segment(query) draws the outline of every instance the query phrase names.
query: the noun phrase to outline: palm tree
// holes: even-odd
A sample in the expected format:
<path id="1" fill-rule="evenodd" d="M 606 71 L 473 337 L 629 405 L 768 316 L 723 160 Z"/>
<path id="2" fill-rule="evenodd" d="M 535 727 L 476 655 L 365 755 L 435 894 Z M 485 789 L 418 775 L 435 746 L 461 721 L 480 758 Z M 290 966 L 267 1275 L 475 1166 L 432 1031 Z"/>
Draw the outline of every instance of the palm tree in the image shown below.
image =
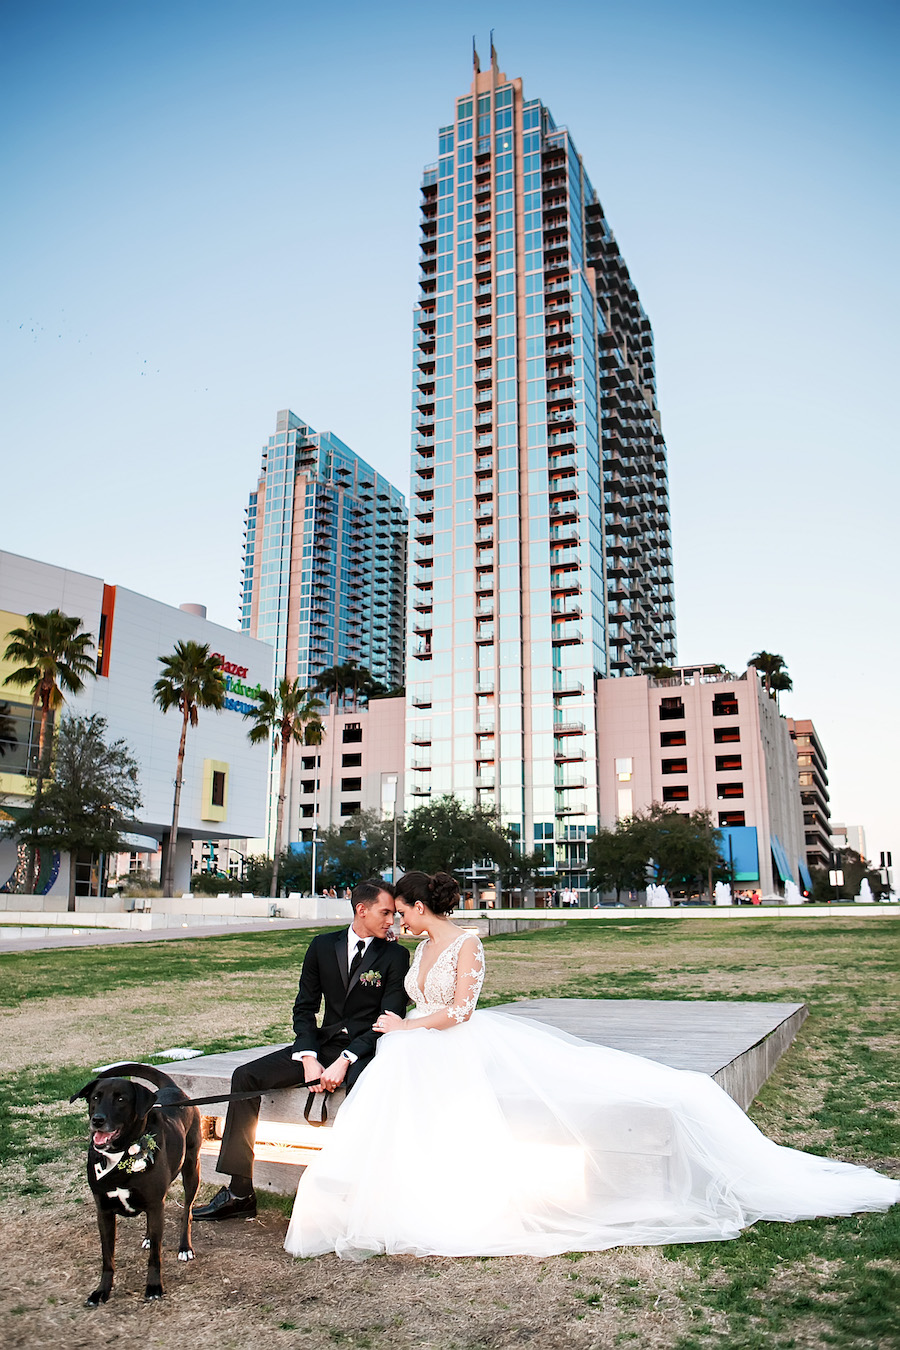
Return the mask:
<path id="1" fill-rule="evenodd" d="M 225 684 L 219 665 L 220 657 L 210 654 L 208 645 L 190 641 L 178 641 L 170 655 L 157 658 L 163 667 L 164 674 L 154 685 L 153 700 L 165 713 L 176 707 L 183 713 L 177 760 L 172 821 L 163 880 L 163 895 L 171 895 L 174 888 L 174 870 L 187 726 L 197 726 L 199 709 L 212 708 L 220 712 L 225 702 Z"/>
<path id="2" fill-rule="evenodd" d="M 65 693 L 76 694 L 83 690 L 85 677 L 96 677 L 95 661 L 90 654 L 94 646 L 93 635 L 82 629 L 82 619 L 64 614 L 57 608 L 43 614 L 34 612 L 27 614 L 27 626 L 10 630 L 4 660 L 21 663 L 5 680 L 4 684 L 30 689 L 34 705 L 40 708 L 39 742 L 35 782 L 34 804 L 38 811 L 52 743 L 51 714 L 59 709 L 65 701 Z M 28 891 L 33 891 L 37 883 L 37 851 L 30 846 L 27 874 Z"/>
<path id="3" fill-rule="evenodd" d="M 347 665 L 340 664 L 321 670 L 314 684 L 315 691 L 326 693 L 330 700 L 333 696 L 336 702 L 348 685 Z"/>
<path id="4" fill-rule="evenodd" d="M 244 714 L 245 719 L 251 719 L 254 724 L 248 732 L 251 743 L 260 743 L 272 736 L 274 753 L 280 753 L 280 772 L 276 816 L 274 846 L 274 860 L 270 890 L 270 899 L 278 896 L 278 873 L 282 842 L 284 805 L 289 754 L 292 743 L 321 744 L 323 729 L 318 711 L 324 704 L 299 685 L 299 680 L 282 677 L 275 692 L 262 691 L 256 707 Z"/>
<path id="5" fill-rule="evenodd" d="M 791 678 L 787 672 L 785 659 L 780 655 L 763 650 L 754 654 L 749 660 L 747 664 L 757 669 L 763 674 L 766 691 L 771 698 L 777 698 L 777 693 L 791 690 L 793 686 Z"/>

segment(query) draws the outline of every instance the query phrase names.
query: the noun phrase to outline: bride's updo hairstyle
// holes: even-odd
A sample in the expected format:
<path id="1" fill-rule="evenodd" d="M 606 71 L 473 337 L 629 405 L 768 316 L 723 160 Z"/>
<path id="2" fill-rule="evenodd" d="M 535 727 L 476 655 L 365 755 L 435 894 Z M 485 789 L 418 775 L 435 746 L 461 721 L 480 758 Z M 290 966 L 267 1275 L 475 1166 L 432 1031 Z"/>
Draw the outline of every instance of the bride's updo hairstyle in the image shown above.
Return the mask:
<path id="1" fill-rule="evenodd" d="M 459 905 L 460 893 L 458 882 L 450 874 L 438 873 L 433 876 L 419 871 L 412 871 L 404 874 L 395 886 L 395 897 L 410 905 L 419 902 L 434 914 L 441 916 L 448 915 Z"/>

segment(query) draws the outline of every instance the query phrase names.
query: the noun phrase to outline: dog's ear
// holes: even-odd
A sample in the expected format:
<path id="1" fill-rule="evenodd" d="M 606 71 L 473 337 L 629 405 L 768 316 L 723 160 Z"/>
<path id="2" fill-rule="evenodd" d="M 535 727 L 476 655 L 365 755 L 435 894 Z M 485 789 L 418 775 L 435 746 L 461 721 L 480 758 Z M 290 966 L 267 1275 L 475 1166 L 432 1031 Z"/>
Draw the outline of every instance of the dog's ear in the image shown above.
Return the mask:
<path id="1" fill-rule="evenodd" d="M 156 1103 L 156 1093 L 143 1084 L 132 1080 L 132 1085 L 135 1096 L 134 1100 L 135 1118 L 145 1118 Z"/>
<path id="2" fill-rule="evenodd" d="M 69 1098 L 69 1104 L 74 1103 L 77 1099 L 82 1098 L 88 1100 L 100 1079 L 96 1078 L 86 1084 Z"/>

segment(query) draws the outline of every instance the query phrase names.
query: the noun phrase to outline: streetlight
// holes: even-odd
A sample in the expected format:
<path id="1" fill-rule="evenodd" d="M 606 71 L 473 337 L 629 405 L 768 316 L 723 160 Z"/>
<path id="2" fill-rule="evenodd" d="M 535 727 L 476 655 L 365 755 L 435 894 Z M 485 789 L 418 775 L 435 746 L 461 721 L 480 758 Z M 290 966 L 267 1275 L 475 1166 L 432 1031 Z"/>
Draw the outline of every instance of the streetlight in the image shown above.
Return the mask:
<path id="1" fill-rule="evenodd" d="M 398 774 L 389 774 L 385 776 L 382 797 L 384 803 L 391 803 L 392 807 L 393 831 L 392 856 L 392 869 L 391 880 L 392 884 L 396 884 L 397 878 L 397 842 L 398 820 L 397 806 L 398 788 Z"/>

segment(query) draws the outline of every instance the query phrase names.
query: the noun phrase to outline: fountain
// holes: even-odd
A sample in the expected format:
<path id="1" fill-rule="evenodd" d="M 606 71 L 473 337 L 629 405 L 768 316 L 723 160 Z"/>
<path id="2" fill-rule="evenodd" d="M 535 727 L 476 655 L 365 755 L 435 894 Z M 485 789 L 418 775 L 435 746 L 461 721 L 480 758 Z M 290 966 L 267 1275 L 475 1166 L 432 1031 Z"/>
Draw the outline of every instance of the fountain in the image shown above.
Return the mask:
<path id="1" fill-rule="evenodd" d="M 671 900 L 668 892 L 666 886 L 648 885 L 646 891 L 646 903 L 647 907 L 671 907 Z"/>
<path id="2" fill-rule="evenodd" d="M 860 884 L 859 894 L 856 898 L 858 903 L 874 903 L 874 895 L 867 877 L 863 877 Z"/>
<path id="3" fill-rule="evenodd" d="M 784 902 L 788 905 L 800 905 L 804 903 L 803 898 L 796 883 L 790 879 L 785 882 Z"/>
<path id="4" fill-rule="evenodd" d="M 715 906 L 730 906 L 733 904 L 731 887 L 729 883 L 718 881 L 715 885 Z"/>

